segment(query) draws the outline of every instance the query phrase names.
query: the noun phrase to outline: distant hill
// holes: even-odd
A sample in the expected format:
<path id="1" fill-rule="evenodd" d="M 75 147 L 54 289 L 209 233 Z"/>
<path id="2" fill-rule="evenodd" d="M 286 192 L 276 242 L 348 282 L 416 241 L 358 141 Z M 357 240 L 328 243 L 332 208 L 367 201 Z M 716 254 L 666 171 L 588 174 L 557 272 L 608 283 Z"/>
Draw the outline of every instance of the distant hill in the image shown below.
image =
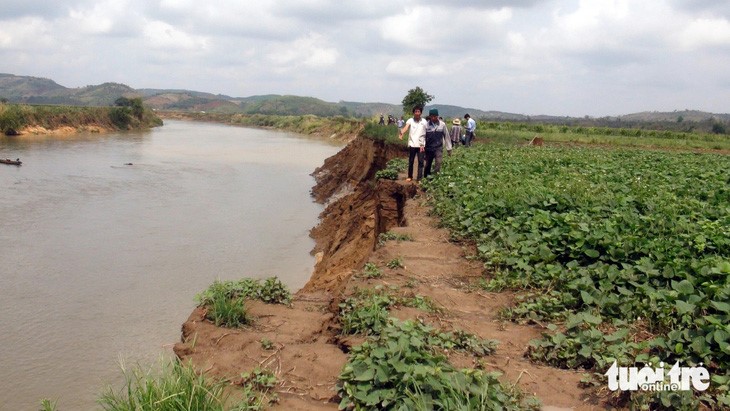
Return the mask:
<path id="1" fill-rule="evenodd" d="M 118 97 L 136 97 L 141 96 L 137 91 L 126 85 L 117 83 L 106 83 L 78 88 L 66 88 L 49 79 L 0 73 L 0 97 L 4 98 L 11 102 L 33 104 L 57 104 L 87 106 L 111 106 Z"/>
<path id="2" fill-rule="evenodd" d="M 676 111 L 670 112 L 643 112 L 630 114 L 619 116 L 620 119 L 624 121 L 647 122 L 658 122 L 662 121 L 673 122 L 681 122 L 685 121 L 692 122 L 700 122 L 710 120 L 715 120 L 730 121 L 730 114 L 718 114 L 705 112 L 694 110 L 688 110 Z"/>
<path id="3" fill-rule="evenodd" d="M 111 106 L 118 97 L 142 97 L 146 105 L 157 110 L 168 110 L 206 112 L 257 114 L 339 116 L 372 117 L 392 115 L 399 118 L 402 114 L 402 105 L 372 102 L 367 103 L 346 101 L 328 102 L 316 98 L 287 95 L 263 95 L 244 97 L 234 97 L 197 91 L 177 89 L 134 89 L 126 85 L 112 82 L 77 88 L 67 88 L 49 79 L 0 73 L 0 98 L 10 102 L 33 104 L 57 104 L 87 106 Z M 437 108 L 444 119 L 462 118 L 466 112 L 474 118 L 487 121 L 518 121 L 617 127 L 661 123 L 674 129 L 693 129 L 687 123 L 703 123 L 709 127 L 715 122 L 730 122 L 730 114 L 717 114 L 692 110 L 665 112 L 643 112 L 603 118 L 554 116 L 546 115 L 534 116 L 496 111 L 487 111 L 450 105 L 430 105 L 425 108 L 426 113 L 430 108 Z"/>

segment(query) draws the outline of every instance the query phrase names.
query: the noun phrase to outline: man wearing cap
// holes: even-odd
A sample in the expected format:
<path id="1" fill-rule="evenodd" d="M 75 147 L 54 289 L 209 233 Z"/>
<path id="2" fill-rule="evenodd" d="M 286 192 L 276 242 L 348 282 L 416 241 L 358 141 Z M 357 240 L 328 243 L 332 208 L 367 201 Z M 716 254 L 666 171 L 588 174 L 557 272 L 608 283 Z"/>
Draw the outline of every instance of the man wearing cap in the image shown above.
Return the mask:
<path id="1" fill-rule="evenodd" d="M 443 147 L 445 145 L 449 155 L 451 154 L 452 146 L 448 129 L 445 123 L 439 119 L 439 114 L 437 109 L 434 108 L 429 110 L 429 120 L 426 125 L 425 142 L 425 164 L 424 177 L 428 177 L 431 173 L 431 166 L 434 165 L 433 173 L 436 174 L 440 171 L 443 155 Z"/>
<path id="2" fill-rule="evenodd" d="M 466 121 L 465 129 L 466 131 L 466 138 L 465 145 L 470 147 L 475 135 L 476 125 L 476 121 L 472 119 L 468 113 L 463 117 Z"/>
<path id="3" fill-rule="evenodd" d="M 402 139 L 405 132 L 410 130 L 408 142 L 409 157 L 408 174 L 407 181 L 412 181 L 413 175 L 413 166 L 416 155 L 418 159 L 417 181 L 420 181 L 423 176 L 425 143 L 425 130 L 427 122 L 421 116 L 423 108 L 418 105 L 412 109 L 413 114 L 413 118 L 408 119 L 404 127 L 399 132 L 399 139 Z"/>

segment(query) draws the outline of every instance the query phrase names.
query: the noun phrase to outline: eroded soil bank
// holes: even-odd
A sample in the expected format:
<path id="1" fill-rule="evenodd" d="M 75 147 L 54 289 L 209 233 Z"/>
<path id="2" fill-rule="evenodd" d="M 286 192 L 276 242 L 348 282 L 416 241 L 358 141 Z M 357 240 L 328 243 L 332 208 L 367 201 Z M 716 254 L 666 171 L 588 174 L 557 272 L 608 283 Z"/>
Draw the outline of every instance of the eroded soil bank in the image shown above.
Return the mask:
<path id="1" fill-rule="evenodd" d="M 337 409 L 336 383 L 350 347 L 364 341 L 359 337 L 342 337 L 337 319 L 338 304 L 357 289 L 385 286 L 404 296 L 420 295 L 434 301 L 441 311 L 430 313 L 411 308 L 396 309 L 392 315 L 401 319 L 418 319 L 445 330 L 463 330 L 481 337 L 500 340 L 496 353 L 480 360 L 463 354 L 450 353 L 449 360 L 458 367 L 477 367 L 501 372 L 505 383 L 518 385 L 525 394 L 537 396 L 546 409 L 564 409 L 587 410 L 600 408 L 578 386 L 581 377 L 579 373 L 533 364 L 523 357 L 530 340 L 539 336 L 542 329 L 499 320 L 498 311 L 512 302 L 513 294 L 480 292 L 474 285 L 484 274 L 481 264 L 467 257 L 475 253 L 471 245 L 452 242 L 447 230 L 438 227 L 438 221 L 432 217 L 423 192 L 416 185 L 402 181 L 373 181 L 374 174 L 391 158 L 405 155 L 405 150 L 358 136 L 336 155 L 330 158 L 314 173 L 317 183 L 312 192 L 315 199 L 327 204 L 319 225 L 312 230 L 317 261 L 312 278 L 295 296 L 292 307 L 251 302 L 247 307 L 256 320 L 252 327 L 234 330 L 216 327 L 204 319 L 205 312 L 198 307 L 183 325 L 181 342 L 173 347 L 177 356 L 184 361 L 191 360 L 196 367 L 210 376 L 228 379 L 234 383 L 241 380 L 241 375 L 257 367 L 266 367 L 277 375 L 280 401 L 272 409 L 293 410 Z M 378 246 L 378 234 L 388 231 L 409 235 L 414 241 L 390 241 Z M 359 275 L 366 261 L 381 267 L 383 275 L 375 280 Z M 404 268 L 387 268 L 387 262 L 400 258 Z M 261 340 L 273 341 L 273 349 L 264 349 Z"/>

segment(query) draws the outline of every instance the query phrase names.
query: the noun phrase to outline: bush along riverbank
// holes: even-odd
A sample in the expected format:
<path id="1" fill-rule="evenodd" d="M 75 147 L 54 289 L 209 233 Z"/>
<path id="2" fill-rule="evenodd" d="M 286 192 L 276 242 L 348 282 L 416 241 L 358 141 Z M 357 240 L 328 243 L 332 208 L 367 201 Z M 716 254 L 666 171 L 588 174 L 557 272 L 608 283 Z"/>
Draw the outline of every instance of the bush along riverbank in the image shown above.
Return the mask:
<path id="1" fill-rule="evenodd" d="M 82 131 L 96 132 L 122 130 L 146 129 L 162 125 L 162 120 L 151 110 L 143 107 L 140 99 L 129 99 L 123 98 L 118 100 L 118 105 L 111 107 L 94 107 L 14 104 L 0 103 L 0 132 L 6 135 L 41 134 L 58 132 L 67 133 Z"/>

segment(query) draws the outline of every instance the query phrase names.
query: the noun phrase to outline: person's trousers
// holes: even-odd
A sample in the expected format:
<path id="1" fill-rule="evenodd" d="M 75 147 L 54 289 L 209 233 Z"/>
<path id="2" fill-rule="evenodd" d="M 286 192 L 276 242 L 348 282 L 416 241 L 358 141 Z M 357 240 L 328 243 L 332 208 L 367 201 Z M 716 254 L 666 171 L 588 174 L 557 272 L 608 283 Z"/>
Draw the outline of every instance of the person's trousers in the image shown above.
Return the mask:
<path id="1" fill-rule="evenodd" d="M 428 177 L 431 173 L 431 169 L 433 164 L 433 174 L 437 174 L 440 170 L 442 162 L 443 156 L 443 148 L 439 147 L 441 148 L 432 151 L 430 150 L 426 150 L 425 155 L 425 164 L 424 177 Z"/>
<path id="2" fill-rule="evenodd" d="M 472 141 L 474 138 L 474 133 L 472 132 L 467 131 L 466 133 L 465 140 L 465 146 L 471 146 L 472 142 Z"/>
<path id="3" fill-rule="evenodd" d="M 420 151 L 420 147 L 409 147 L 409 157 L 408 174 L 408 178 L 413 179 L 413 171 L 414 161 L 417 155 L 418 160 L 417 181 L 421 180 L 423 176 L 424 162 L 424 153 Z"/>

